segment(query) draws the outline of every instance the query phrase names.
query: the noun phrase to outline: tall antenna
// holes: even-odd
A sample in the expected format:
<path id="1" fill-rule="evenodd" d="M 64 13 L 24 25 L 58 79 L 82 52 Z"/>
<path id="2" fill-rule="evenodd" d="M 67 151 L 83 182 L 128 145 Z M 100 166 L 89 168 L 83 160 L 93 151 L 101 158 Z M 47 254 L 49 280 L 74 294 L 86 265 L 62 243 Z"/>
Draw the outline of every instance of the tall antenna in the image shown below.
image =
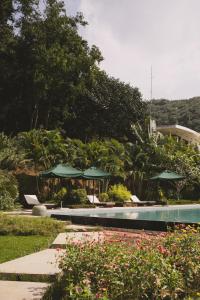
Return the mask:
<path id="1" fill-rule="evenodd" d="M 151 66 L 151 83 L 150 96 L 150 101 L 152 101 L 153 89 L 153 77 L 152 64 Z"/>
<path id="2" fill-rule="evenodd" d="M 151 120 L 152 105 L 153 90 L 153 73 L 152 66 L 151 64 L 150 73 L 150 81 L 151 79 L 150 84 L 150 118 Z"/>

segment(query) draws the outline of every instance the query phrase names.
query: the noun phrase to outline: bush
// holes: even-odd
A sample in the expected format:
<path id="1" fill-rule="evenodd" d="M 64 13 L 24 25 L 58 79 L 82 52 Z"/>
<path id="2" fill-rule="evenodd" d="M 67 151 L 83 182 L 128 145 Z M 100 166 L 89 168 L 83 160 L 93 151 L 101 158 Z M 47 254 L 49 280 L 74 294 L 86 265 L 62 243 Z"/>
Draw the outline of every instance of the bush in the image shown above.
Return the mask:
<path id="1" fill-rule="evenodd" d="M 60 266 L 63 272 L 61 277 L 57 278 L 57 282 L 48 291 L 44 299 L 48 300 L 55 299 L 72 299 L 81 300 L 85 299 L 118 300 L 126 299 L 129 300 L 135 299 L 139 300 L 150 299 L 154 300 L 157 299 L 199 299 L 200 283 L 200 262 L 199 258 L 200 254 L 200 230 L 196 230 L 189 228 L 179 232 L 165 234 L 165 236 L 148 240 L 138 240 L 134 243 L 129 244 L 121 241 L 112 241 L 99 244 L 93 242 L 82 244 L 68 244 L 66 254 L 61 261 Z"/>
<path id="2" fill-rule="evenodd" d="M 14 209 L 14 201 L 13 199 L 7 191 L 6 191 L 2 194 L 4 195 L 0 195 L 0 210 L 8 210 L 6 211 Z"/>
<path id="3" fill-rule="evenodd" d="M 15 201 L 17 200 L 18 196 L 18 186 L 17 181 L 15 178 L 15 177 L 4 171 L 0 171 L 0 210 L 12 210 L 14 207 Z"/>
<path id="4" fill-rule="evenodd" d="M 88 203 L 87 194 L 85 189 L 75 189 L 77 190 L 72 190 L 69 196 L 69 203 L 72 204 L 86 204 Z"/>
<path id="5" fill-rule="evenodd" d="M 73 205 L 67 205 L 67 207 L 73 209 L 88 208 L 94 208 L 97 206 L 94 204 L 77 204 Z"/>
<path id="6" fill-rule="evenodd" d="M 62 200 L 63 201 L 66 199 L 67 195 L 67 189 L 64 187 L 63 187 L 56 193 L 54 193 L 53 198 L 54 202 L 55 200 L 57 204 L 60 205 Z"/>
<path id="7" fill-rule="evenodd" d="M 101 202 L 105 202 L 109 201 L 109 197 L 107 193 L 101 193 L 100 196 L 100 200 Z"/>
<path id="8" fill-rule="evenodd" d="M 117 202 L 121 202 L 130 201 L 131 194 L 126 187 L 121 184 L 117 184 L 119 185 L 115 185 L 111 186 L 108 192 L 108 195 L 111 200 Z"/>
<path id="9" fill-rule="evenodd" d="M 64 222 L 58 221 L 48 217 L 36 217 L 38 218 L 31 217 L 13 216 L 9 216 L 4 214 L 0 214 L 0 235 L 38 235 L 49 236 L 61 232 L 65 231 L 65 228 L 66 222 Z"/>

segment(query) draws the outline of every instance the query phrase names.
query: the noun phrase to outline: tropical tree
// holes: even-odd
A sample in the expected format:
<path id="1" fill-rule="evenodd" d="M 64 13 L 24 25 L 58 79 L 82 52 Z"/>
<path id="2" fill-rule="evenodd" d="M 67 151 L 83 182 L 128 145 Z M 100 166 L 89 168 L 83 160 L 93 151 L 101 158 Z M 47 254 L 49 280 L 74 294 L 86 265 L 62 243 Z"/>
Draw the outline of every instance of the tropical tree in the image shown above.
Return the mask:
<path id="1" fill-rule="evenodd" d="M 67 149 L 67 145 L 64 140 L 61 134 L 58 130 L 50 131 L 39 129 L 41 130 L 35 130 L 31 130 L 33 131 L 18 133 L 17 140 L 19 144 L 24 150 L 26 155 L 26 159 L 28 160 L 29 167 L 33 166 L 36 170 L 47 169 L 59 163 L 63 162 L 65 159 Z"/>
<path id="2" fill-rule="evenodd" d="M 12 138 L 7 136 L 3 133 L 0 133 L 0 169 L 11 170 L 15 170 L 18 168 L 23 168 L 25 164 L 25 154 L 22 148 L 20 147 L 19 146 L 15 138 Z"/>
<path id="3" fill-rule="evenodd" d="M 88 44 L 78 33 L 78 27 L 87 25 L 82 15 L 78 14 L 74 17 L 68 17 L 64 7 L 64 2 L 57 0 L 47 0 L 44 12 L 39 11 L 39 0 L 22 1 L 24 0 L 15 0 L 15 18 L 17 13 L 17 20 L 11 19 L 8 15 L 6 21 L 10 21 L 11 25 L 9 28 L 11 37 L 14 41 L 12 46 L 7 34 L 2 49 L 4 56 L 0 61 L 0 69 L 2 70 L 3 80 L 0 91 L 4 106 L 2 108 L 6 115 L 6 119 L 2 116 L 0 125 L 7 131 L 19 131 L 32 129 L 42 126 L 46 128 L 53 128 L 63 125 L 67 119 L 73 120 L 73 107 L 78 95 L 86 92 L 90 86 L 93 80 L 93 73 L 102 58 L 100 52 L 97 47 L 93 46 L 89 48 Z M 4 71 L 8 69 L 8 73 Z"/>

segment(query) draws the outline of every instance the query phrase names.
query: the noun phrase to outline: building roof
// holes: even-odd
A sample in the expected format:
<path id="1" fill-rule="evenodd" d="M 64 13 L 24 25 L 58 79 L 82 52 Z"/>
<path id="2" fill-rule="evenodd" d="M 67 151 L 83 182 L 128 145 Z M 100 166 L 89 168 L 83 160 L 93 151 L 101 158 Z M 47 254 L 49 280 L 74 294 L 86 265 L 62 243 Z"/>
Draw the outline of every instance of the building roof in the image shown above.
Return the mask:
<path id="1" fill-rule="evenodd" d="M 162 126 L 157 126 L 157 131 L 158 131 L 165 135 L 165 134 L 169 134 L 177 136 L 186 141 L 193 144 L 200 145 L 200 133 L 197 132 L 186 127 L 179 125 L 164 125 Z"/>

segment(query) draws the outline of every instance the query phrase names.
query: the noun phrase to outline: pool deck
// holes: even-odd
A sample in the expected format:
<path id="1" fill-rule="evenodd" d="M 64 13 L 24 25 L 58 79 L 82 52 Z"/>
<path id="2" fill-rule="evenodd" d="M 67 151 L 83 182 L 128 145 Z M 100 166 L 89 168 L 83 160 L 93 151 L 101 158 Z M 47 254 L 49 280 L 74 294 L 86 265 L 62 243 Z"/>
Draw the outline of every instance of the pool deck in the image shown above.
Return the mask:
<path id="1" fill-rule="evenodd" d="M 76 209 L 64 208 L 48 210 L 48 212 L 49 216 L 56 215 L 80 216 L 84 216 L 84 214 L 95 213 L 116 212 L 120 212 L 125 211 L 123 212 L 130 211 L 136 212 L 147 211 L 157 211 L 155 210 L 163 211 L 168 210 L 181 209 L 185 209 L 185 208 L 189 209 L 196 208 L 200 209 L 200 204 L 188 204 L 186 205 L 167 205 L 163 206 L 159 205 L 150 206 L 130 207 L 113 207 L 109 208 L 107 207 L 103 208 L 99 207 L 93 208 L 86 208 Z"/>

